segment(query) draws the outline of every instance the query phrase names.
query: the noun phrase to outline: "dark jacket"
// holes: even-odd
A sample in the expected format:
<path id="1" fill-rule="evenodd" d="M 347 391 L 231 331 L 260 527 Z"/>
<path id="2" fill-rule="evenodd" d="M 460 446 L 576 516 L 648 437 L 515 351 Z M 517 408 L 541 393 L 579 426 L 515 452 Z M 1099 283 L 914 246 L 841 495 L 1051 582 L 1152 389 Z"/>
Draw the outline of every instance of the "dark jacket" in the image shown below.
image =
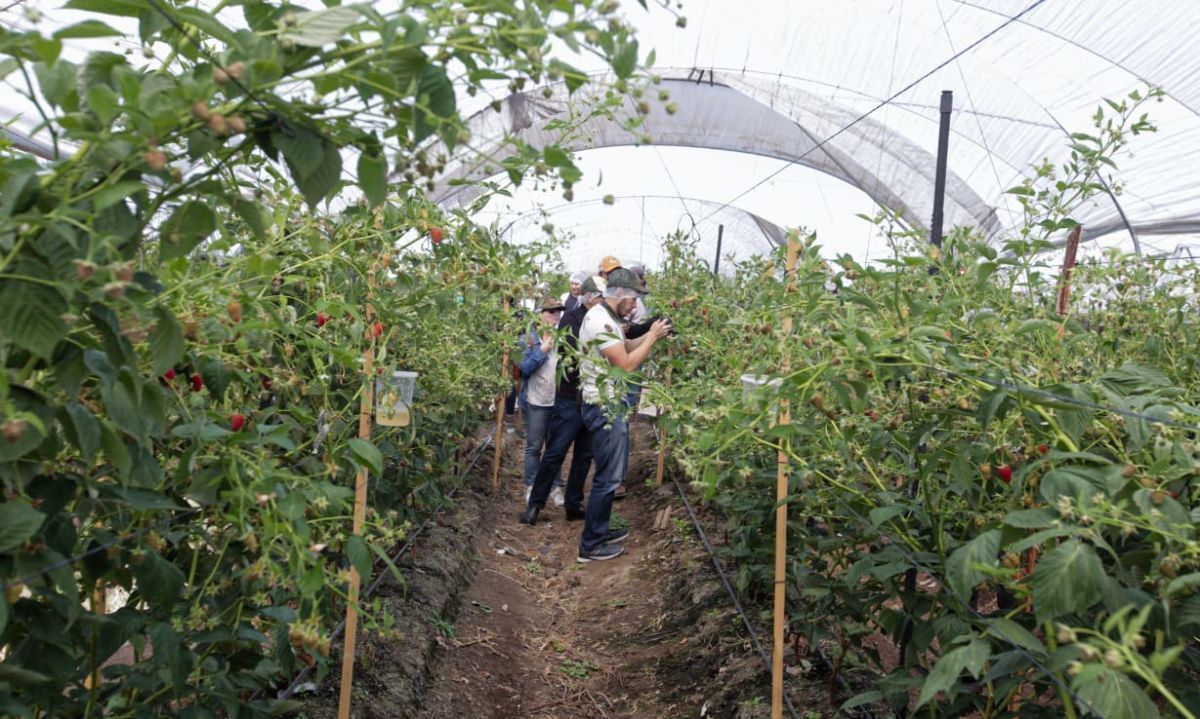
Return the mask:
<path id="1" fill-rule="evenodd" d="M 566 348 L 560 355 L 560 361 L 563 371 L 557 392 L 557 397 L 577 402 L 581 401 L 579 370 L 577 355 L 579 333 L 584 318 L 588 310 L 584 303 L 580 302 L 564 313 L 558 325 L 559 329 L 567 328 L 569 332 L 563 337 L 562 341 Z"/>

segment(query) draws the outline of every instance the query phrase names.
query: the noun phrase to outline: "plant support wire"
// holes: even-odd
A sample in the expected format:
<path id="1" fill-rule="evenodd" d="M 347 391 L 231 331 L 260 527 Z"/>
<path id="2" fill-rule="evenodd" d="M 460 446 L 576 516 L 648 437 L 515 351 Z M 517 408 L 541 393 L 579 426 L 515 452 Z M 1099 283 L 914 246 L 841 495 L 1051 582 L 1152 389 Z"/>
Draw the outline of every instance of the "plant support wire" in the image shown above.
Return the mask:
<path id="1" fill-rule="evenodd" d="M 673 473 L 672 480 L 697 533 L 735 609 L 742 621 L 754 647 L 769 674 L 771 666 L 770 659 L 762 646 L 757 633 L 746 614 L 738 596 L 716 556 L 715 552 L 677 477 Z M 792 719 L 800 719 L 789 693 L 784 692 L 785 704 Z M 814 649 L 828 670 L 833 672 L 833 665 L 822 650 L 814 644 Z M 859 714 L 869 719 L 876 719 L 875 715 L 865 707 L 858 707 Z M 852 691 L 845 679 L 839 673 L 838 680 L 844 691 Z"/>

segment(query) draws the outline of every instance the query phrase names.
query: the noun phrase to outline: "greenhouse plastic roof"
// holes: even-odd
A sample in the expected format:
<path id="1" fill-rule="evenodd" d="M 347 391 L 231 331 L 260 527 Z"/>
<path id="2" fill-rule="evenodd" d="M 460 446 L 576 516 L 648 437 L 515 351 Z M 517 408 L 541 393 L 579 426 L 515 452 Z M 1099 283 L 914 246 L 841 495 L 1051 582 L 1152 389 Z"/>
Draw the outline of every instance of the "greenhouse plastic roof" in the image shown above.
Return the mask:
<path id="1" fill-rule="evenodd" d="M 954 91 L 945 224 L 971 224 L 998 241 L 1020 220 L 1019 206 L 1005 192 L 1029 173 L 1031 162 L 1066 159 L 1069 132 L 1091 130 L 1091 117 L 1103 97 L 1119 98 L 1150 85 L 1164 89 L 1162 101 L 1146 107 L 1160 131 L 1135 138 L 1118 159 L 1117 192 L 1099 196 L 1075 216 L 1101 245 L 1143 249 L 1147 254 L 1200 252 L 1200 193 L 1196 180 L 1200 147 L 1200 4 L 1194 0 L 849 0 L 838 2 L 687 0 L 679 12 L 687 16 L 687 29 L 677 29 L 674 15 L 652 2 L 650 12 L 627 0 L 622 12 L 637 29 L 643 51 L 652 47 L 678 112 L 669 116 L 655 100 L 646 125 L 655 147 L 630 149 L 633 138 L 612 123 L 596 122 L 575 145 L 588 175 L 576 189 L 577 206 L 553 211 L 568 214 L 585 249 L 567 248 L 572 258 L 612 252 L 645 255 L 646 231 L 604 234 L 604 225 L 652 225 L 658 237 L 678 227 L 712 242 L 718 224 L 726 224 L 726 250 L 741 255 L 768 250 L 778 237 L 760 226 L 823 226 L 823 218 L 871 211 L 869 198 L 901 212 L 910 227 L 929 226 L 940 91 Z M 539 123 L 562 109 L 561 93 L 547 100 L 537 91 L 504 99 L 503 113 L 484 111 L 476 118 L 475 151 L 490 151 L 507 133 L 520 132 L 540 143 Z M 541 223 L 513 222 L 548 200 L 535 183 L 526 183 L 510 201 L 489 207 L 499 225 L 540 233 Z M 883 249 L 857 237 L 836 222 L 825 235 L 838 249 L 867 257 Z M 55 9 L 57 4 L 41 6 L 45 33 L 83 18 L 79 13 Z M 0 22 L 28 27 L 21 13 L 36 1 L 0 11 Z M 588 73 L 604 71 L 593 57 L 566 58 Z M 69 41 L 64 56 L 96 48 L 96 41 Z M 24 107 L 11 85 L 0 90 L 17 113 Z M 444 186 L 439 190 L 449 202 L 463 202 L 462 189 Z M 612 207 L 594 201 L 607 193 L 620 197 Z M 461 99 L 482 108 L 490 98 Z M 28 129 L 34 121 L 22 117 L 15 129 Z M 679 152 L 704 155 L 700 164 Z"/>
<path id="2" fill-rule="evenodd" d="M 733 2 L 685 2 L 688 30 L 675 30 L 665 13 L 631 14 L 645 46 L 654 46 L 660 65 L 677 64 L 687 69 L 658 70 L 679 111 L 670 116 L 655 102 L 646 124 L 655 144 L 730 150 L 780 159 L 840 178 L 903 216 L 912 228 L 927 229 L 931 215 L 940 90 L 954 91 L 945 225 L 972 225 L 997 240 L 1021 220 L 1020 207 L 1007 193 L 1044 157 L 1061 164 L 1069 155 L 1069 133 L 1093 130 L 1091 117 L 1104 97 L 1119 99 L 1152 85 L 1164 89 L 1163 101 L 1146 106 L 1159 132 L 1137 137 L 1117 160 L 1116 187 L 1076 213 L 1088 239 L 1104 238 L 1104 244 L 1159 254 L 1195 249 L 1200 228 L 1200 190 L 1195 179 L 1200 161 L 1200 62 L 1200 2 L 1169 0 L 1152 4 L 1127 0 L 865 0 L 837 3 L 756 2 L 752 14 Z M 561 89 L 546 100 L 537 91 L 507 98 L 502 113 L 484 111 L 474 119 L 476 138 L 495 141 L 517 133 L 539 146 L 554 139 L 539 129 L 546 120 L 561 116 L 565 103 Z M 576 149 L 631 144 L 635 139 L 614 121 L 597 120 L 571 146 Z M 709 198 L 721 204 L 742 201 L 761 180 L 746 186 L 713 185 Z M 780 225 L 794 224 L 786 196 L 760 215 Z M 444 198 L 453 204 L 470 197 L 465 188 L 443 187 Z M 490 153 L 501 146 L 477 142 L 474 147 Z M 763 181 L 784 170 L 782 166 L 762 174 Z M 461 172 L 480 169 L 470 162 Z"/>

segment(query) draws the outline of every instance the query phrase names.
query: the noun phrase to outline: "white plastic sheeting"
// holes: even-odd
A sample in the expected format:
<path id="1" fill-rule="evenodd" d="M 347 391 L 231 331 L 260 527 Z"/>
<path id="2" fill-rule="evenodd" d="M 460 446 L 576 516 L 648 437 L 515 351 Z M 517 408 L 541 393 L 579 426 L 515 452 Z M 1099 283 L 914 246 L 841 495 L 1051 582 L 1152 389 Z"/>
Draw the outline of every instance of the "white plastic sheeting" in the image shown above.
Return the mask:
<path id="1" fill-rule="evenodd" d="M 954 91 L 946 225 L 971 224 L 998 241 L 1020 220 L 1019 206 L 1006 192 L 1044 158 L 1060 163 L 1068 157 L 1069 133 L 1093 130 L 1091 117 L 1104 97 L 1118 99 L 1149 85 L 1164 89 L 1164 100 L 1145 107 L 1160 131 L 1134 138 L 1118 159 L 1114 193 L 1100 195 L 1076 214 L 1088 237 L 1133 250 L 1135 234 L 1147 254 L 1200 251 L 1200 189 L 1196 180 L 1200 157 L 1200 75 L 1200 4 L 1192 0 L 871 0 L 827 2 L 695 0 L 683 6 L 690 26 L 679 31 L 668 14 L 629 11 L 646 47 L 654 46 L 659 65 L 693 68 L 694 90 L 683 90 L 689 72 L 664 71 L 679 112 L 667 118 L 656 101 L 647 124 L 655 143 L 731 149 L 794 161 L 850 183 L 881 203 L 902 212 L 912 227 L 926 227 L 930 214 L 940 90 Z M 532 94 L 507 101 L 504 111 L 479 116 L 476 148 L 517 129 L 541 143 L 536 120 L 558 113 L 558 99 Z M 632 140 L 611 122 L 600 121 L 572 146 L 623 144 Z M 733 188 L 715 180 L 709 199 L 742 203 L 758 182 Z M 793 221 L 786 210 L 800 198 L 775 197 L 777 210 L 758 213 L 781 224 Z"/>
<path id="2" fill-rule="evenodd" d="M 588 212 L 605 212 L 606 223 L 630 211 L 655 221 L 660 235 L 679 226 L 711 242 L 721 221 L 736 254 L 763 251 L 771 245 L 748 214 L 724 214 L 727 202 L 779 225 L 813 224 L 815 214 L 846 215 L 866 211 L 857 191 L 902 212 L 914 228 L 928 224 L 940 90 L 953 90 L 955 101 L 950 149 L 947 224 L 973 224 L 998 240 L 1019 220 L 1019 208 L 1004 191 L 1017 184 L 1033 162 L 1065 160 L 1068 132 L 1091 130 L 1091 117 L 1103 97 L 1119 98 L 1148 84 L 1164 89 L 1164 99 L 1147 107 L 1160 132 L 1135 138 L 1117 162 L 1118 195 L 1102 195 L 1076 215 L 1099 244 L 1133 249 L 1133 231 L 1145 253 L 1200 254 L 1200 81 L 1200 3 L 1195 0 L 797 0 L 685 0 L 686 29 L 677 29 L 673 13 L 624 0 L 624 17 L 637 27 L 643 51 L 654 47 L 659 67 L 703 70 L 705 88 L 683 89 L 690 71 L 665 72 L 679 112 L 668 119 L 652 93 L 648 133 L 659 142 L 674 141 L 703 155 L 710 146 L 762 155 L 714 153 L 703 178 L 680 170 L 677 153 L 581 151 L 581 164 L 607 179 L 630 169 L 582 160 L 588 154 L 642 167 L 638 194 L 704 199 L 717 204 L 681 213 L 686 201 L 582 205 L 569 211 L 574 222 L 589 223 Z M 0 21 L 10 27 L 30 27 L 25 11 L 34 8 L 45 16 L 36 26 L 47 34 L 87 16 L 58 8 L 61 3 L 26 0 L 0 11 Z M 860 239 L 871 231 L 837 228 L 832 244 L 865 257 L 882 249 Z M 0 105 L 19 115 L 18 130 L 37 124 L 14 84 L 0 88 Z M 547 199 L 523 187 L 503 209 L 502 225 Z M 112 39 L 67 41 L 63 56 L 75 58 L 92 49 L 114 49 Z M 508 108 L 471 143 L 478 151 L 503 135 Z M 580 200 L 611 192 L 629 196 L 633 190 L 592 184 L 575 192 Z M 858 190 L 844 194 L 809 179 L 816 173 Z M 566 58 L 588 73 L 604 70 L 593 57 Z M 613 236 L 597 240 L 618 254 L 628 238 Z M 133 36 L 117 41 L 117 47 L 140 51 Z M 463 107 L 488 101 L 462 97 Z"/>

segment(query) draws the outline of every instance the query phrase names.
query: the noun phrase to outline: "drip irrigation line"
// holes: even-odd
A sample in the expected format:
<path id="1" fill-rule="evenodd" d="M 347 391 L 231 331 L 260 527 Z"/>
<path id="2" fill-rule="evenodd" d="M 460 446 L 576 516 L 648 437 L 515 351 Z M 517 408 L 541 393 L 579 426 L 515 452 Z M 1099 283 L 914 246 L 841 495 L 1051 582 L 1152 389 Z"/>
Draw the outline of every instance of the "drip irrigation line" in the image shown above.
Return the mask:
<path id="1" fill-rule="evenodd" d="M 684 509 L 688 510 L 688 515 L 704 548 L 721 582 L 733 603 L 733 609 L 737 611 L 750 637 L 751 642 L 768 673 L 773 672 L 766 650 L 762 648 L 762 642 L 758 641 L 758 634 L 746 613 L 736 589 L 734 589 L 716 557 L 716 553 L 706 534 L 688 499 L 688 494 L 675 476 L 670 479 L 679 493 L 679 498 L 683 500 Z M 829 671 L 833 672 L 833 664 L 819 646 L 814 645 L 815 651 Z M 796 708 L 792 704 L 792 698 L 790 694 L 784 693 L 784 700 L 787 704 L 787 711 L 792 715 L 792 719 L 797 719 Z M 839 674 L 838 679 L 842 689 L 848 694 L 852 689 L 844 677 Z M 876 719 L 875 714 L 865 707 L 858 707 L 859 713 L 870 719 Z"/>
<path id="2" fill-rule="evenodd" d="M 21 585 L 26 585 L 31 581 L 47 575 L 59 569 L 69 566 L 94 555 L 129 541 L 139 538 L 148 532 L 160 529 L 164 530 L 200 511 L 199 508 L 191 508 L 167 520 L 163 520 L 133 532 L 118 536 L 112 540 L 95 546 L 82 553 L 58 560 L 25 575 L 7 582 L 3 586 L 4 590 Z"/>
<path id="3" fill-rule="evenodd" d="M 466 476 L 474 467 L 483 450 L 492 445 L 492 436 L 489 434 L 481 441 L 458 478 L 456 485 L 446 498 L 453 499 Z M 394 566 L 420 536 L 437 513 L 435 512 L 429 515 L 389 560 Z M 285 700 L 291 697 L 297 689 L 312 673 L 314 667 L 306 667 L 292 680 L 286 688 L 277 695 L 278 700 Z M 368 587 L 362 596 L 362 600 L 369 598 L 389 575 L 385 567 Z M 337 640 L 345 629 L 346 621 L 343 617 L 330 636 L 331 643 Z M 263 689 L 259 688 L 251 697 L 249 701 L 254 701 L 262 697 Z"/>
<path id="4" fill-rule="evenodd" d="M 749 187 L 700 220 L 702 222 L 708 219 L 716 212 L 728 206 L 774 178 L 812 153 L 824 146 L 880 109 L 888 105 L 934 74 L 938 72 L 998 33 L 1044 3 L 1047 0 L 1036 0 L 1023 10 L 1005 21 L 897 91 L 851 121 Z"/>

